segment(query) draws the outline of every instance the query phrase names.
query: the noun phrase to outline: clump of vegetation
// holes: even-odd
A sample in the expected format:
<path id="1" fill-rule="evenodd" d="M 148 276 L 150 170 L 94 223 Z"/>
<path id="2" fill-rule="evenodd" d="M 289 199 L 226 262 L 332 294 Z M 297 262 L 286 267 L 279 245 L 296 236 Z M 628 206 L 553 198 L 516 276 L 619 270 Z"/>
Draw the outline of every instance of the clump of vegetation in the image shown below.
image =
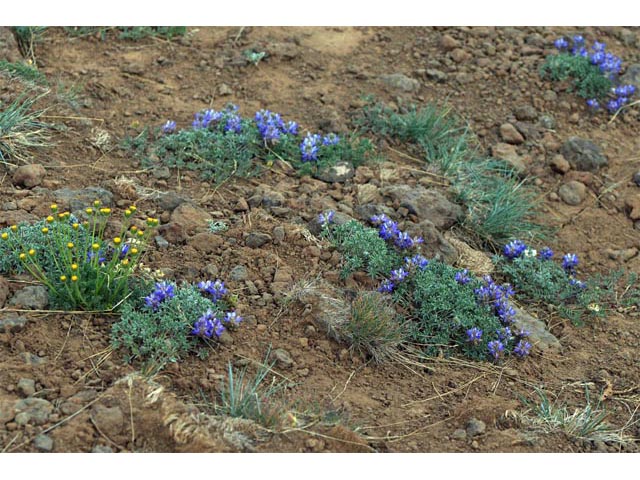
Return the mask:
<path id="1" fill-rule="evenodd" d="M 18 97 L 15 101 L 8 105 L 0 101 L 0 162 L 4 163 L 19 162 L 26 162 L 30 157 L 31 149 L 51 146 L 49 130 L 53 128 L 51 124 L 41 121 L 41 117 L 45 114 L 46 109 L 37 109 L 33 107 L 50 92 L 47 91 L 36 95 L 31 95 L 32 92 L 27 92 Z"/>
<path id="2" fill-rule="evenodd" d="M 235 310 L 236 298 L 230 294 L 222 281 L 218 279 L 214 281 L 203 281 L 194 286 L 186 283 L 180 286 L 166 281 L 158 282 L 152 287 L 143 285 L 122 306 L 120 320 L 113 325 L 111 335 L 112 347 L 125 350 L 127 361 L 140 360 L 161 368 L 167 363 L 177 361 L 189 353 L 196 352 L 201 358 L 208 354 L 206 347 L 212 345 L 227 329 L 234 328 L 241 323 L 242 319 Z M 144 297 L 141 291 L 151 291 Z"/>
<path id="3" fill-rule="evenodd" d="M 405 145 L 415 154 L 424 156 L 425 161 L 436 166 L 450 181 L 457 200 L 467 206 L 467 213 L 462 225 L 481 241 L 494 245 L 501 244 L 514 237 L 541 237 L 544 233 L 543 227 L 535 222 L 537 216 L 535 194 L 510 166 L 504 161 L 486 158 L 479 154 L 479 148 L 468 126 L 454 115 L 448 107 L 443 109 L 431 104 L 419 109 L 412 106 L 402 113 L 398 113 L 383 105 L 374 103 L 370 100 L 355 122 L 362 131 L 388 137 Z"/>
<path id="4" fill-rule="evenodd" d="M 342 253 L 347 271 L 358 269 L 366 270 L 369 276 L 380 281 L 378 292 L 384 295 L 402 311 L 409 338 L 422 346 L 427 355 L 459 353 L 474 359 L 503 359 L 507 354 L 525 358 L 533 346 L 527 341 L 528 331 L 512 331 L 516 313 L 509 299 L 515 293 L 510 285 L 500 285 L 488 276 L 478 279 L 465 270 L 457 269 L 439 261 L 427 259 L 418 252 L 423 239 L 419 237 L 412 237 L 400 230 L 397 223 L 384 215 L 375 215 L 370 221 L 378 228 L 366 227 L 354 221 L 341 225 L 332 225 L 334 215 L 327 211 L 318 218 L 324 234 Z M 358 332 L 366 334 L 364 345 L 388 344 L 389 338 L 400 339 L 402 331 L 395 322 L 390 330 L 391 322 L 355 322 L 352 314 L 351 325 Z M 362 306 L 371 307 L 371 299 L 367 299 Z M 361 310 L 371 311 L 370 307 Z"/>
<path id="5" fill-rule="evenodd" d="M 85 210 L 90 220 L 82 222 L 67 212 L 58 212 L 57 204 L 51 205 L 51 215 L 35 226 L 14 225 L 0 232 L 0 241 L 7 258 L 2 261 L 2 269 L 27 271 L 48 288 L 52 303 L 61 308 L 75 310 L 112 310 L 118 307 L 128 294 L 130 279 L 148 243 L 150 233 L 158 223 L 158 219 L 148 218 L 146 231 L 131 224 L 136 207 L 130 207 L 124 213 L 124 221 L 120 234 L 110 239 L 105 238 L 105 229 L 111 213 L 111 208 L 101 207 L 97 199 L 93 206 Z"/>
<path id="6" fill-rule="evenodd" d="M 17 26 L 12 28 L 19 49 L 22 56 L 30 61 L 34 66 L 36 63 L 36 44 L 41 41 L 43 35 L 47 27 L 41 26 Z"/>
<path id="7" fill-rule="evenodd" d="M 307 133 L 300 141 L 298 124 L 293 121 L 285 122 L 279 114 L 266 110 L 259 110 L 252 119 L 240 117 L 238 106 L 229 104 L 222 110 L 209 109 L 196 113 L 190 128 L 177 130 L 176 121 L 169 120 L 155 132 L 144 131 L 135 137 L 128 139 L 125 145 L 147 165 L 152 165 L 151 158 L 157 159 L 166 166 L 198 171 L 203 178 L 219 184 L 234 176 L 245 177 L 257 174 L 262 168 L 270 166 L 277 160 L 287 161 L 303 174 L 312 174 L 336 164 L 339 160 L 349 162 L 356 166 L 367 160 L 374 149 L 369 141 L 352 136 L 344 139 L 333 133 L 325 135 Z"/>
<path id="8" fill-rule="evenodd" d="M 568 40 L 562 37 L 553 42 L 560 53 L 548 56 L 540 71 L 541 75 L 554 81 L 572 80 L 572 89 L 581 97 L 585 99 L 588 107 L 597 111 L 603 103 L 610 113 L 614 113 L 629 102 L 636 90 L 635 86 L 620 84 L 618 77 L 622 67 L 622 59 L 607 51 L 605 43 L 595 41 L 590 49 L 586 48 L 584 36 L 576 35 Z"/>
<path id="9" fill-rule="evenodd" d="M 287 418 L 286 404 L 282 397 L 289 384 L 284 380 L 277 381 L 274 375 L 268 381 L 268 376 L 274 364 L 267 364 L 269 351 L 264 363 L 260 365 L 255 375 L 250 379 L 246 378 L 248 367 L 244 367 L 237 373 L 229 362 L 226 381 L 222 381 L 219 390 L 220 401 L 215 403 L 214 410 L 216 414 L 222 415 L 234 418 L 242 418 L 252 420 L 266 428 L 275 428 L 281 426 Z"/>
<path id="10" fill-rule="evenodd" d="M 5 60 L 0 60 L 0 71 L 5 72 L 12 78 L 19 78 L 25 81 L 40 85 L 46 85 L 47 83 L 46 77 L 31 63 L 15 62 L 9 62 Z"/>
<path id="11" fill-rule="evenodd" d="M 375 291 L 371 292 L 358 292 L 351 303 L 349 319 L 341 327 L 341 335 L 345 337 L 353 350 L 363 353 L 372 358 L 375 362 L 380 363 L 392 358 L 399 348 L 408 338 L 409 334 L 408 330 L 400 318 L 390 300 L 383 294 Z"/>
<path id="12" fill-rule="evenodd" d="M 117 33 L 119 39 L 130 40 L 135 41 L 151 37 L 156 37 L 170 40 L 175 37 L 179 37 L 184 36 L 187 32 L 187 28 L 182 26 L 161 26 L 107 27 L 79 26 L 73 27 L 64 27 L 66 32 L 70 35 L 75 37 L 94 36 L 100 37 L 102 41 L 106 40 L 108 33 L 113 31 Z"/>
<path id="13" fill-rule="evenodd" d="M 243 54 L 247 60 L 255 66 L 257 66 L 262 59 L 266 57 L 266 52 L 259 52 L 252 50 L 244 50 Z"/>
<path id="14" fill-rule="evenodd" d="M 563 255 L 561 265 L 553 261 L 554 252 L 548 247 L 542 248 L 539 252 L 519 240 L 513 240 L 503 247 L 503 255 L 494 257 L 497 268 L 506 279 L 511 282 L 522 296 L 528 300 L 543 307 L 553 306 L 563 316 L 576 324 L 584 323 L 584 317 L 605 317 L 610 310 L 617 307 L 628 308 L 640 305 L 640 289 L 637 285 L 637 273 L 628 273 L 622 287 L 622 294 L 618 295 L 619 285 L 625 275 L 623 271 L 617 271 L 605 276 L 595 276 L 584 281 L 577 279 L 578 257 L 572 253 Z"/>
<path id="15" fill-rule="evenodd" d="M 617 430 L 605 421 L 608 414 L 599 401 L 595 404 L 591 402 L 588 389 L 585 389 L 586 395 L 586 402 L 584 407 L 572 409 L 572 411 L 565 405 L 552 402 L 542 390 L 536 389 L 538 401 L 522 400 L 527 408 L 524 412 L 509 411 L 506 416 L 513 418 L 525 428 L 535 434 L 550 434 L 561 433 L 573 440 L 598 441 L 622 445 L 632 443 L 633 439 L 622 430 Z"/>
<path id="16" fill-rule="evenodd" d="M 379 278 L 399 263 L 401 257 L 388 249 L 385 240 L 381 238 L 376 230 L 364 227 L 361 223 L 353 220 L 341 225 L 336 225 L 330 230 L 324 232 L 329 235 L 332 242 L 343 255 L 343 263 L 340 276 L 344 279 L 355 272 L 361 270 L 366 271 L 371 278 Z M 331 216 L 327 223 L 331 223 Z"/>

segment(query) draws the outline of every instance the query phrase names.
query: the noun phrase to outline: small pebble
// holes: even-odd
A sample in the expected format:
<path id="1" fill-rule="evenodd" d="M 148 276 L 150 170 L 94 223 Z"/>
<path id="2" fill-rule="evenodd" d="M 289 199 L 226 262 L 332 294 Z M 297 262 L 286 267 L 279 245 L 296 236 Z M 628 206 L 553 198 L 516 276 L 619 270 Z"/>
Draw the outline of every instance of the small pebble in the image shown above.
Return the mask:
<path id="1" fill-rule="evenodd" d="M 33 442 L 35 448 L 43 452 L 51 452 L 53 449 L 53 445 L 54 443 L 52 438 L 46 435 L 42 434 L 35 437 Z"/>

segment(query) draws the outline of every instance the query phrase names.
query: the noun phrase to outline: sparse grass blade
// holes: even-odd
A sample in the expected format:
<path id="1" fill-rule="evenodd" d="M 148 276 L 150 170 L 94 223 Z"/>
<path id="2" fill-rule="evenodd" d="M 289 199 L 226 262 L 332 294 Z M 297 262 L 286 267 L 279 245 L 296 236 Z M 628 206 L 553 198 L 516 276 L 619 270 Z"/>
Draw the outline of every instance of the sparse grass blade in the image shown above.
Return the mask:
<path id="1" fill-rule="evenodd" d="M 49 94 L 49 90 L 31 97 L 29 92 L 23 94 L 12 103 L 6 107 L 0 104 L 0 162 L 8 164 L 11 159 L 20 162 L 26 162 L 30 157 L 30 149 L 51 146 L 49 131 L 53 126 L 39 119 L 48 109 L 33 109 L 36 103 Z"/>
<path id="2" fill-rule="evenodd" d="M 35 65 L 36 61 L 35 47 L 37 42 L 41 40 L 43 34 L 47 27 L 41 26 L 17 26 L 12 28 L 17 43 L 21 54 Z"/>
<path id="3" fill-rule="evenodd" d="M 265 427 L 270 428 L 277 427 L 283 422 L 286 412 L 282 400 L 277 398 L 287 387 L 286 381 L 277 381 L 274 375 L 270 383 L 265 383 L 267 376 L 272 369 L 273 364 L 267 364 L 269 353 L 268 351 L 264 362 L 259 367 L 253 379 L 245 379 L 247 372 L 246 367 L 235 373 L 233 366 L 229 362 L 227 381 L 221 385 L 220 392 L 221 403 L 215 406 L 216 413 L 236 418 L 243 418 L 255 421 Z"/>
<path id="4" fill-rule="evenodd" d="M 624 445 L 631 442 L 632 438 L 625 434 L 623 429 L 616 429 L 604 421 L 608 415 L 605 409 L 598 403 L 593 405 L 590 400 L 588 389 L 585 389 L 586 395 L 586 402 L 584 407 L 574 409 L 572 414 L 567 405 L 559 405 L 550 401 L 545 392 L 539 389 L 535 390 L 538 399 L 537 403 L 522 399 L 528 409 L 523 413 L 511 412 L 518 421 L 535 433 L 549 434 L 556 433 L 562 433 L 573 439 L 592 441 L 599 441 Z"/>
<path id="5" fill-rule="evenodd" d="M 11 78 L 17 78 L 40 85 L 46 85 L 47 83 L 46 77 L 36 68 L 31 64 L 27 64 L 19 62 L 9 62 L 5 60 L 0 60 L 0 71 L 5 72 Z"/>
<path id="6" fill-rule="evenodd" d="M 466 164 L 464 168 L 459 170 L 457 178 L 454 182 L 459 199 L 468 207 L 468 215 L 462 224 L 482 239 L 495 245 L 505 243 L 513 238 L 542 239 L 547 231 L 543 226 L 534 222 L 537 214 L 537 199 L 533 191 L 528 188 L 525 181 L 520 179 L 505 165 L 497 161 L 475 161 Z"/>
<path id="7" fill-rule="evenodd" d="M 380 363 L 393 358 L 401 344 L 407 339 L 408 333 L 401 323 L 395 309 L 388 299 L 378 292 L 359 292 L 351 305 L 351 315 L 349 321 L 344 324 L 344 335 L 348 340 L 354 350 L 363 352 L 370 356 L 375 362 Z"/>
<path id="8" fill-rule="evenodd" d="M 452 113 L 450 106 L 442 108 L 430 103 L 417 111 L 414 106 L 401 114 L 379 104 L 365 106 L 360 118 L 355 121 L 356 125 L 364 131 L 387 136 L 406 143 L 408 148 L 420 150 L 427 162 L 437 165 L 442 173 L 449 178 L 459 200 L 467 206 L 468 214 L 464 224 L 481 242 L 495 245 L 517 236 L 523 238 L 544 236 L 543 228 L 535 222 L 536 207 L 535 194 L 505 164 L 478 155 L 478 144 L 468 125 Z"/>

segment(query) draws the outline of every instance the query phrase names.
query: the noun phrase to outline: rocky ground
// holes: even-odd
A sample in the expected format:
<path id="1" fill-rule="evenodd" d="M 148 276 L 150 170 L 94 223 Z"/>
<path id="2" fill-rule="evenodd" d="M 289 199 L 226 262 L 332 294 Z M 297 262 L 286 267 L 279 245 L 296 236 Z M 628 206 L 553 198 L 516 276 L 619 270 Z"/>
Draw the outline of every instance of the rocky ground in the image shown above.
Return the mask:
<path id="1" fill-rule="evenodd" d="M 46 290 L 25 276 L 0 278 L 0 450 L 9 452 L 240 451 L 283 452 L 534 452 L 637 451 L 640 434 L 640 366 L 637 355 L 640 326 L 636 311 L 617 312 L 579 328 L 560 318 L 541 319 L 540 347 L 528 360 L 497 365 L 440 357 L 419 365 L 393 362 L 376 366 L 324 333 L 321 320 L 326 311 L 321 301 L 285 302 L 294 285 L 318 278 L 335 288 L 376 288 L 357 274 L 342 282 L 338 273 L 340 255 L 313 233 L 313 219 L 328 208 L 359 219 L 367 218 L 371 205 L 381 205 L 425 236 L 427 254 L 463 264 L 470 254 L 487 258 L 468 244 L 454 222 L 460 207 L 452 202 L 446 186 L 399 145 L 375 140 L 383 160 L 328 178 L 301 177 L 280 165 L 253 179 L 234 179 L 217 188 L 188 171 L 143 169 L 119 144 L 126 134 L 173 119 L 187 128 L 195 111 L 234 102 L 246 116 L 264 107 L 300 122 L 303 129 L 346 132 L 369 94 L 392 106 L 447 101 L 475 132 L 487 154 L 507 160 L 525 176 L 534 177 L 544 224 L 558 229 L 549 244 L 555 251 L 578 253 L 584 275 L 622 267 L 640 274 L 640 139 L 640 109 L 633 107 L 613 121 L 603 112 L 594 114 L 564 85 L 542 80 L 537 72 L 557 37 L 577 33 L 603 42 L 626 62 L 628 81 L 640 86 L 640 30 L 633 28 L 390 28 L 189 28 L 188 36 L 170 41 L 150 38 L 135 42 L 94 36 L 71 38 L 63 29 L 49 28 L 36 48 L 37 64 L 54 88 L 40 103 L 51 108 L 44 119 L 58 124 L 52 147 L 33 151 L 28 165 L 0 163 L 0 227 L 45 217 L 52 202 L 78 209 L 96 198 L 118 210 L 131 204 L 161 220 L 160 234 L 144 263 L 178 281 L 222 277 L 238 297 L 245 322 L 205 361 L 194 357 L 172 365 L 149 380 L 108 347 L 113 315 L 49 312 Z M 262 362 L 270 346 L 278 377 L 290 383 L 288 396 L 305 415 L 284 432 L 266 431 L 249 422 L 213 416 L 202 399 L 213 397 L 230 361 L 239 366 Z M 562 433 L 532 435 L 511 413 L 525 411 L 520 397 L 532 398 L 539 386 L 573 409 L 585 406 L 585 388 L 610 413 L 606 421 L 629 439 L 625 444 L 572 438 Z M 19 82 L 0 76 L 0 100 L 11 103 L 24 88 Z M 18 59 L 13 38 L 0 28 L 0 58 Z M 247 49 L 269 53 L 257 66 L 248 63 L 242 52 Z M 208 231 L 207 220 L 223 220 L 230 228 L 217 234 Z M 77 96 L 59 94 L 77 87 Z"/>

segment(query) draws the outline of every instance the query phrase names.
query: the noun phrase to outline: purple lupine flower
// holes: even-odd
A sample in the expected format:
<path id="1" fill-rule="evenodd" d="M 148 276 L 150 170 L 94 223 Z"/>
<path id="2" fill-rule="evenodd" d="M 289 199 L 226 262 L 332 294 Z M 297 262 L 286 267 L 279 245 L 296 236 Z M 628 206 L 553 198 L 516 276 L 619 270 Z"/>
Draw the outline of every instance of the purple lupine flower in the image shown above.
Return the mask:
<path id="1" fill-rule="evenodd" d="M 230 311 L 225 313 L 224 323 L 238 325 L 242 322 L 243 318 L 242 317 L 238 315 L 236 311 Z"/>
<path id="2" fill-rule="evenodd" d="M 497 301 L 505 297 L 511 296 L 513 292 L 512 288 L 507 285 L 503 287 L 500 286 L 494 282 L 490 275 L 484 275 L 483 280 L 487 284 L 475 289 L 474 292 L 480 301 Z"/>
<path id="3" fill-rule="evenodd" d="M 563 256 L 562 264 L 562 268 L 567 271 L 572 272 L 578 264 L 579 263 L 577 255 L 572 253 L 567 253 L 567 254 Z"/>
<path id="4" fill-rule="evenodd" d="M 429 260 L 419 254 L 417 254 L 410 258 L 405 256 L 405 265 L 408 269 L 417 268 L 420 270 L 424 270 L 429 264 Z"/>
<path id="5" fill-rule="evenodd" d="M 618 99 L 612 99 L 607 102 L 607 108 L 610 113 L 612 113 L 616 111 L 620 108 L 621 105 Z"/>
<path id="6" fill-rule="evenodd" d="M 464 270 L 456 272 L 454 278 L 456 282 L 462 285 L 465 285 L 471 281 L 471 279 L 468 275 L 468 271 L 469 270 L 465 269 Z"/>
<path id="7" fill-rule="evenodd" d="M 620 85 L 612 89 L 612 93 L 619 98 L 625 98 L 627 101 L 628 99 L 627 97 L 631 96 L 635 93 L 636 89 L 634 85 L 628 84 Z"/>
<path id="8" fill-rule="evenodd" d="M 293 121 L 288 121 L 283 128 L 284 133 L 296 136 L 298 135 L 298 129 L 299 127 L 297 123 Z"/>
<path id="9" fill-rule="evenodd" d="M 407 233 L 398 231 L 394 240 L 396 246 L 402 249 L 406 249 L 414 247 L 416 244 L 423 243 L 422 237 L 412 237 Z"/>
<path id="10" fill-rule="evenodd" d="M 544 247 L 540 250 L 539 254 L 539 258 L 545 260 L 549 260 L 553 257 L 554 253 L 552 249 L 548 247 Z"/>
<path id="11" fill-rule="evenodd" d="M 156 283 L 156 291 L 157 295 L 163 299 L 172 298 L 175 296 L 175 289 L 174 285 L 165 281 Z"/>
<path id="12" fill-rule="evenodd" d="M 282 133 L 286 133 L 284 123 L 279 114 L 266 110 L 261 110 L 255 114 L 255 119 L 259 132 L 264 140 L 268 142 L 269 141 L 275 142 L 279 139 Z"/>
<path id="13" fill-rule="evenodd" d="M 519 328 L 519 330 L 515 333 L 515 337 L 519 339 L 521 339 L 528 338 L 530 335 L 530 331 L 523 328 Z"/>
<path id="14" fill-rule="evenodd" d="M 504 298 L 508 298 L 514 295 L 515 295 L 515 291 L 511 285 L 507 283 L 499 287 L 501 291 Z"/>
<path id="15" fill-rule="evenodd" d="M 379 236 L 385 240 L 390 240 L 397 237 L 400 233 L 397 223 L 389 220 L 379 225 Z"/>
<path id="16" fill-rule="evenodd" d="M 586 288 L 586 284 L 572 276 L 571 278 L 570 276 L 569 283 L 572 287 L 573 286 L 577 287 L 581 289 L 585 289 Z"/>
<path id="17" fill-rule="evenodd" d="M 467 342 L 471 343 L 475 345 L 479 344 L 481 341 L 482 336 L 483 332 L 482 330 L 476 327 L 475 327 L 468 329 L 466 332 L 467 338 Z"/>
<path id="18" fill-rule="evenodd" d="M 208 281 L 199 282 L 197 285 L 200 290 L 209 294 L 211 299 L 214 303 L 218 301 L 228 293 L 228 290 L 224 286 L 224 282 L 218 279 L 213 282 L 208 280 Z"/>
<path id="19" fill-rule="evenodd" d="M 584 43 L 584 37 L 581 35 L 576 35 L 572 38 L 574 45 L 579 45 Z"/>
<path id="20" fill-rule="evenodd" d="M 172 120 L 168 120 L 163 126 L 161 131 L 165 134 L 169 134 L 173 133 L 176 129 L 176 122 Z"/>
<path id="21" fill-rule="evenodd" d="M 226 122 L 224 127 L 224 131 L 227 132 L 240 133 L 242 129 L 241 119 L 240 115 L 232 114 L 227 117 Z"/>
<path id="22" fill-rule="evenodd" d="M 147 307 L 148 307 L 155 312 L 156 311 L 157 311 L 162 301 L 163 300 L 156 295 L 155 296 L 155 292 L 154 292 L 144 298 L 145 303 Z"/>
<path id="23" fill-rule="evenodd" d="M 164 281 L 162 282 L 158 282 L 155 284 L 155 288 L 153 292 L 149 295 L 144 298 L 145 304 L 154 311 L 157 311 L 161 303 L 168 298 L 173 298 L 175 295 L 175 289 L 174 285 L 168 282 Z"/>
<path id="24" fill-rule="evenodd" d="M 487 346 L 490 353 L 494 358 L 494 359 L 498 359 L 503 351 L 504 350 L 504 346 L 502 342 L 498 340 L 494 340 L 490 342 L 489 342 Z"/>
<path id="25" fill-rule="evenodd" d="M 597 99 L 588 99 L 586 102 L 587 106 L 592 109 L 594 110 L 598 110 L 600 107 L 600 105 Z"/>
<path id="26" fill-rule="evenodd" d="M 530 353 L 532 346 L 529 342 L 524 340 L 520 340 L 516 346 L 515 346 L 513 351 L 518 357 L 522 358 L 526 356 Z"/>
<path id="27" fill-rule="evenodd" d="M 94 258 L 98 258 L 98 262 L 97 263 L 103 267 L 106 262 L 106 258 L 104 253 L 101 249 L 97 252 L 95 252 L 90 248 L 88 252 L 87 253 L 87 257 L 86 261 L 91 262 Z"/>
<path id="28" fill-rule="evenodd" d="M 568 42 L 564 37 L 561 37 L 554 41 L 554 46 L 559 50 L 563 50 L 567 48 L 568 48 L 569 43 Z"/>
<path id="29" fill-rule="evenodd" d="M 600 51 L 595 52 L 589 56 L 590 63 L 594 65 L 600 65 L 604 62 L 606 58 L 605 53 Z"/>
<path id="30" fill-rule="evenodd" d="M 316 134 L 307 133 L 307 134 L 303 141 L 301 142 L 300 147 L 302 158 L 301 157 L 302 162 L 313 162 L 318 160 L 318 154 L 319 150 L 318 143 L 320 140 L 320 136 Z"/>
<path id="31" fill-rule="evenodd" d="M 218 338 L 225 329 L 221 322 L 214 314 L 211 309 L 208 309 L 202 316 L 195 321 L 192 329 L 191 334 L 198 336 L 211 338 L 214 333 Z"/>
<path id="32" fill-rule="evenodd" d="M 326 146 L 337 145 L 340 141 L 340 140 L 339 136 L 334 133 L 329 133 L 322 138 L 322 145 Z"/>
<path id="33" fill-rule="evenodd" d="M 318 218 L 318 222 L 323 228 L 328 227 L 328 225 L 332 223 L 335 215 L 335 211 L 331 210 L 327 211 L 327 212 L 319 214 Z"/>
<path id="34" fill-rule="evenodd" d="M 408 270 L 407 272 L 404 268 L 399 268 L 391 271 L 390 280 L 397 283 L 401 282 L 406 278 L 407 278 L 409 274 Z"/>
<path id="35" fill-rule="evenodd" d="M 513 240 L 504 246 L 503 253 L 506 257 L 510 259 L 514 259 L 522 255 L 527 248 L 526 244 L 520 240 Z"/>
<path id="36" fill-rule="evenodd" d="M 378 214 L 380 215 L 375 215 L 370 218 L 370 222 L 374 225 L 379 225 L 382 223 L 390 222 L 391 220 L 389 217 L 384 214 Z"/>
<path id="37" fill-rule="evenodd" d="M 395 287 L 394 283 L 391 280 L 387 279 L 383 280 L 383 281 L 378 289 L 378 292 L 385 293 L 392 293 Z"/>
<path id="38" fill-rule="evenodd" d="M 499 340 L 503 342 L 507 342 L 512 338 L 512 334 L 511 329 L 507 326 L 497 330 L 496 333 L 498 336 Z"/>
<path id="39" fill-rule="evenodd" d="M 606 47 L 606 44 L 603 42 L 594 41 L 592 48 L 594 51 L 599 52 L 604 52 Z"/>
<path id="40" fill-rule="evenodd" d="M 128 253 L 131 247 L 130 248 L 130 244 L 127 243 L 122 246 L 119 253 L 119 259 L 124 259 Z"/>
<path id="41" fill-rule="evenodd" d="M 495 314 L 500 320 L 502 324 L 506 326 L 511 325 L 514 321 L 516 315 L 516 311 L 514 307 L 505 299 L 501 299 L 494 302 L 494 308 Z"/>

